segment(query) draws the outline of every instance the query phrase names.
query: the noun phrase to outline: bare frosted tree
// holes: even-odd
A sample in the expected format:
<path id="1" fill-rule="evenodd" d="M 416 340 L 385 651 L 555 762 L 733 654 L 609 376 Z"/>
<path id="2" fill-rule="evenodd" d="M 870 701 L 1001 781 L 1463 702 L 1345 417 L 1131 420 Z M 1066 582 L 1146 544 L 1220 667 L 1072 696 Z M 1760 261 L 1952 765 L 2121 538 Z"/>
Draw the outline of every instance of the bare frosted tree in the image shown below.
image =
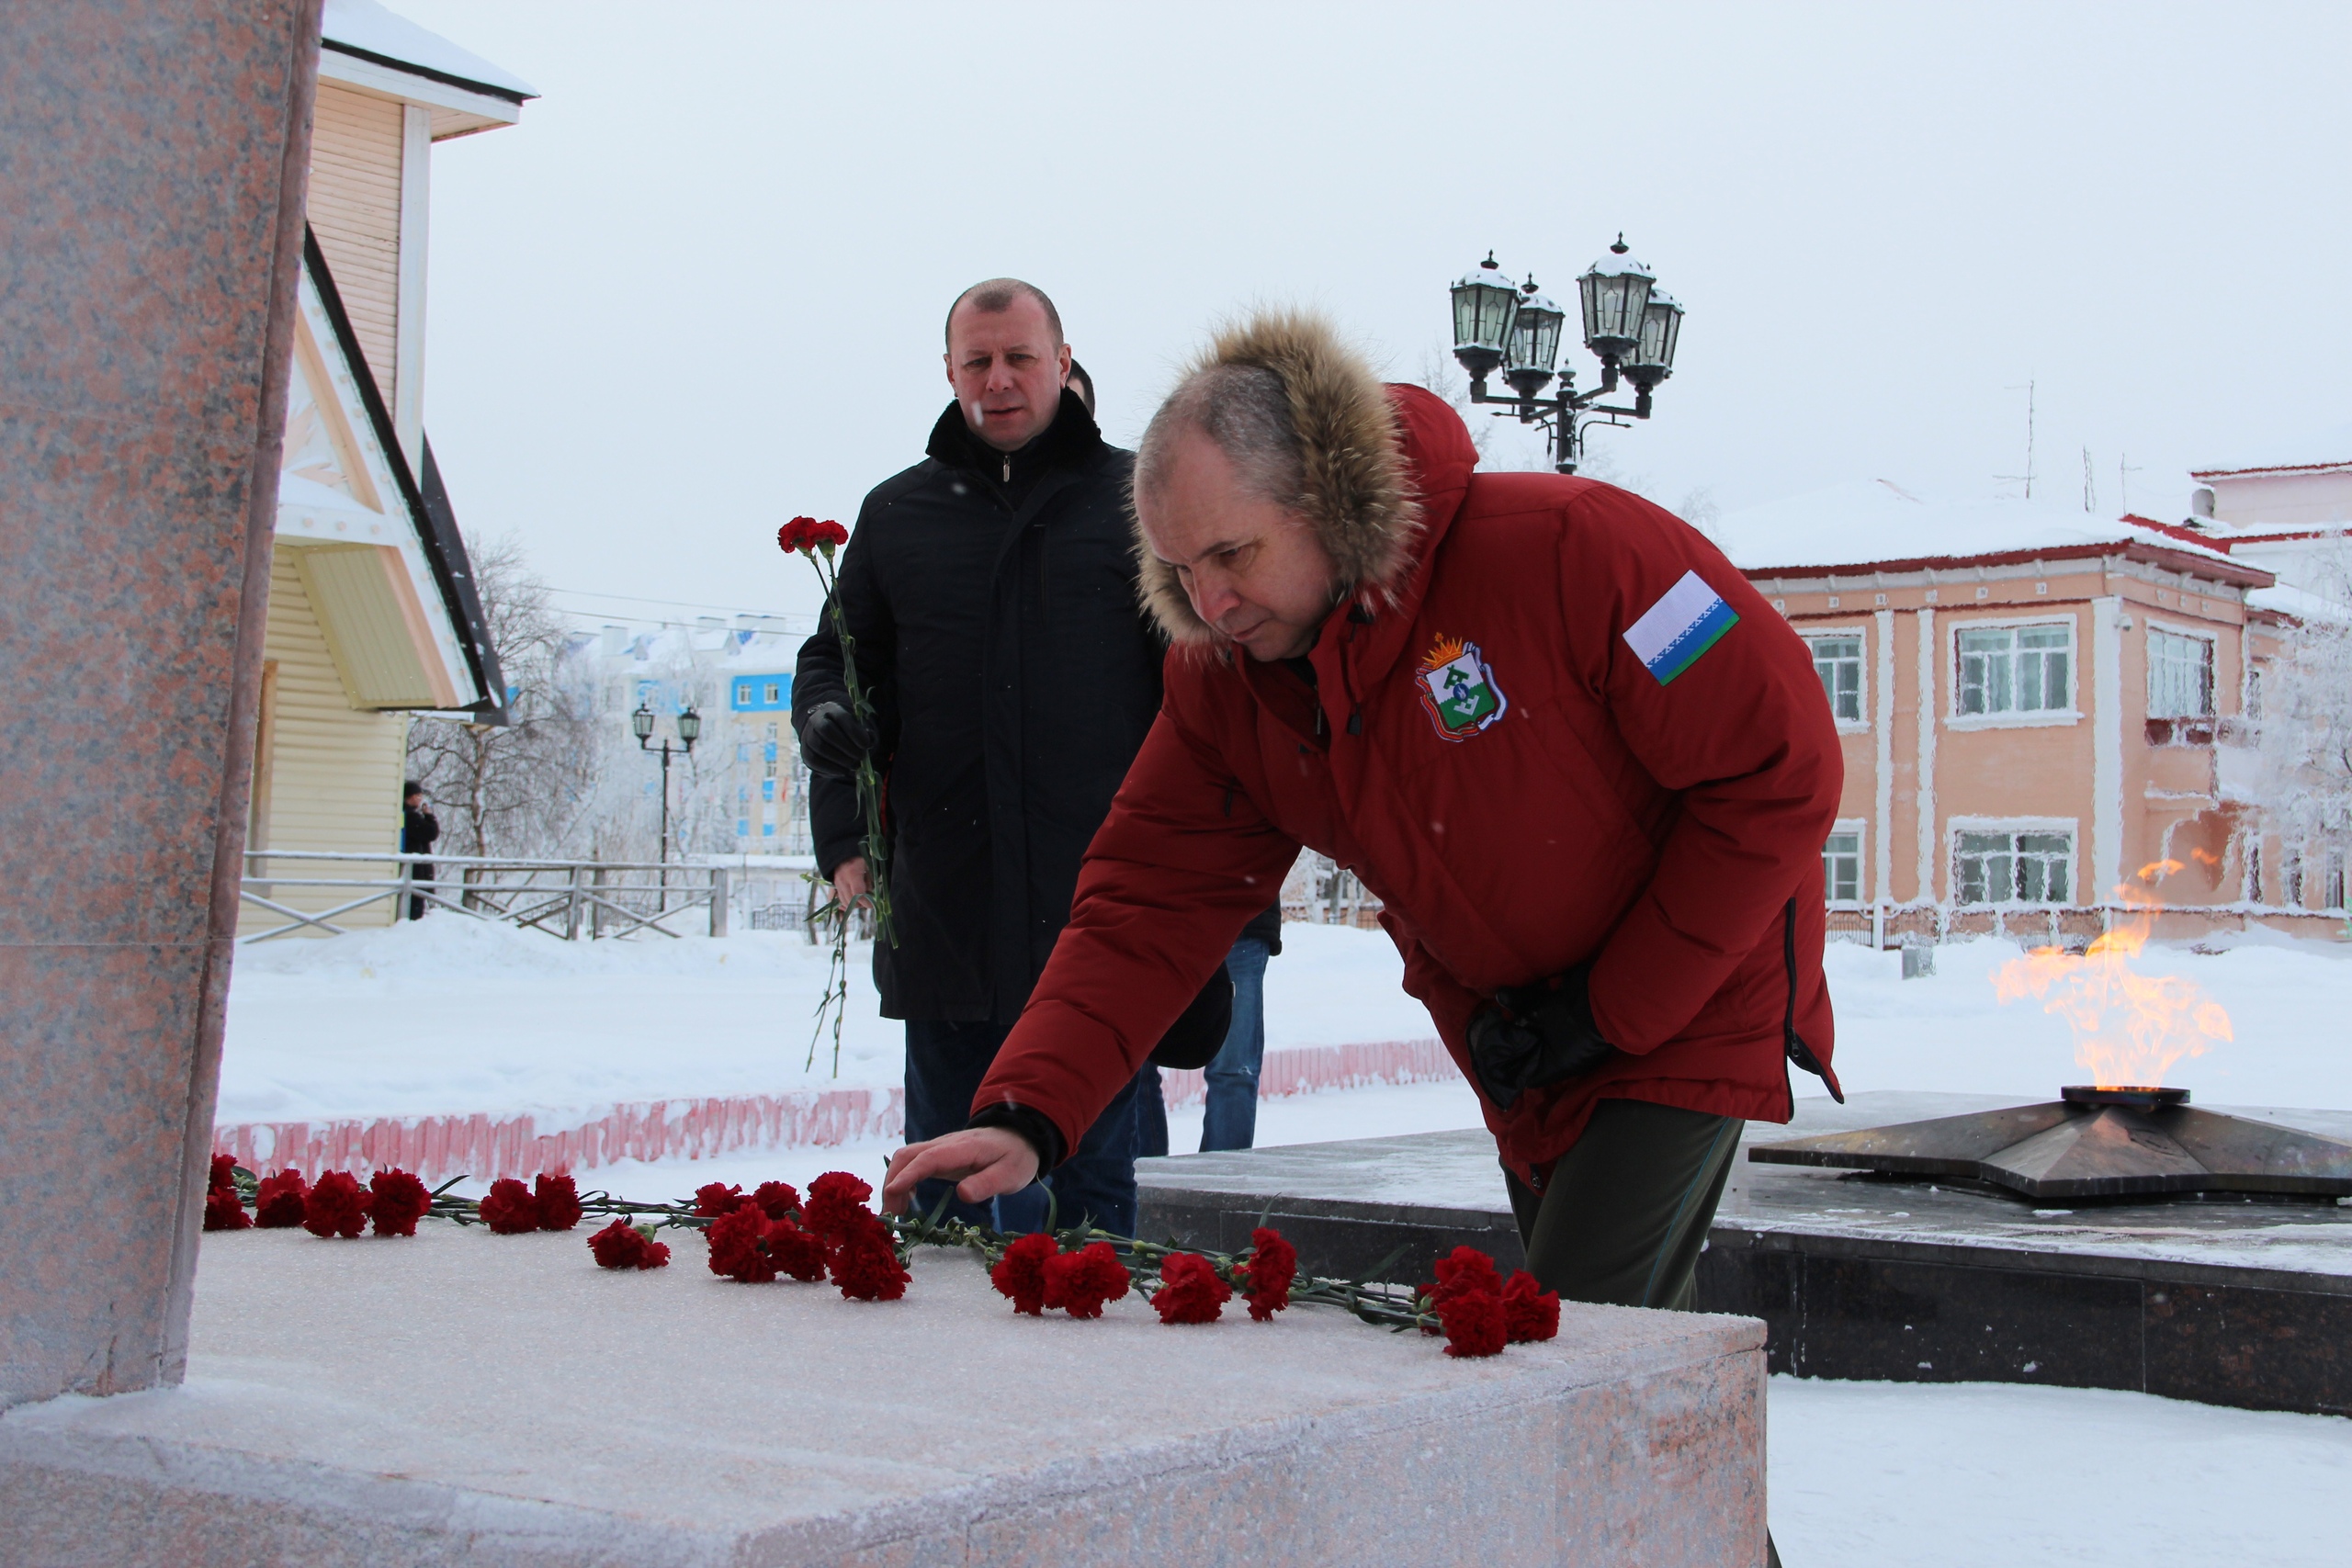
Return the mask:
<path id="1" fill-rule="evenodd" d="M 2352 832 L 2352 558 L 2342 544 L 2314 558 L 2297 574 L 2306 604 L 2297 623 L 2287 629 L 2280 655 L 2259 674 L 2258 713 L 2251 716 L 2258 760 L 2257 792 L 2267 822 L 2290 846 Z"/>
<path id="2" fill-rule="evenodd" d="M 549 604 L 548 587 L 529 570 L 520 547 L 512 539 L 469 537 L 467 545 L 489 630 L 509 688 L 506 726 L 484 726 L 446 716 L 421 717 L 411 726 L 408 749 L 409 773 L 424 785 L 444 824 L 443 847 L 457 853 L 476 856 L 560 857 L 572 853 L 595 795 L 601 749 L 595 745 L 594 693 L 566 678 L 567 629 Z"/>

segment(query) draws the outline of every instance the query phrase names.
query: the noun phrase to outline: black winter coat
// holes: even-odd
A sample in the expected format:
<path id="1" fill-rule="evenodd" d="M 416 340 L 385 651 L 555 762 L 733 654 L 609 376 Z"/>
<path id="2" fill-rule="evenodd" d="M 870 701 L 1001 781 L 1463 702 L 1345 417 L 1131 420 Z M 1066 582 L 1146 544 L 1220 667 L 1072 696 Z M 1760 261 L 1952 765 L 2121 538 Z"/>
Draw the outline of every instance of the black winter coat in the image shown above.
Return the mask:
<path id="1" fill-rule="evenodd" d="M 871 491 L 841 560 L 838 591 L 861 678 L 878 713 L 898 947 L 876 943 L 874 974 L 885 1017 L 1009 1024 L 1017 1018 L 1069 916 L 1080 860 L 1159 710 L 1163 643 L 1139 606 L 1126 505 L 1132 455 L 1106 445 L 1082 402 L 1066 391 L 1053 426 L 1011 458 L 977 441 L 952 402 L 931 434 L 928 458 Z M 817 859 L 824 874 L 863 851 L 854 785 L 820 780 L 810 799 Z M 800 651 L 792 694 L 796 733 L 820 703 L 848 700 L 830 613 Z"/>

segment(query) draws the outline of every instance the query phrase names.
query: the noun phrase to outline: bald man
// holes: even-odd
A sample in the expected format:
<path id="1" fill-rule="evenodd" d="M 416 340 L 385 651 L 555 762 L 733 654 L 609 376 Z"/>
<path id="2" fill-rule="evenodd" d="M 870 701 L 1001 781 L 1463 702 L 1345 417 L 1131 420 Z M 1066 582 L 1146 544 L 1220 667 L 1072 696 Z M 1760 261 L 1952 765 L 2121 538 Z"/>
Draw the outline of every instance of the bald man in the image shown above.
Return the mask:
<path id="1" fill-rule="evenodd" d="M 863 824 L 851 780 L 862 757 L 873 756 L 886 781 L 896 947 L 876 942 L 873 964 L 883 1015 L 906 1021 L 906 1135 L 918 1141 L 966 1127 L 974 1093 L 1023 1008 L 1069 916 L 1081 857 L 1159 709 L 1164 643 L 1139 606 L 1126 504 L 1133 455 L 1104 443 L 1086 401 L 1069 386 L 1073 364 L 1057 310 L 1039 288 L 1000 277 L 967 288 L 948 311 L 944 364 L 955 396 L 932 430 L 925 459 L 880 485 L 866 498 L 840 568 L 839 599 L 879 723 L 872 733 L 852 714 L 831 618 L 800 653 L 793 696 L 795 728 L 817 784 L 811 807 L 819 864 L 844 903 L 868 889 Z M 1135 1224 L 1136 1086 L 1131 1079 L 1080 1134 L 1049 1179 L 1059 1225 L 1080 1219 L 1129 1235 Z M 1006 1230 L 1035 1229 L 1046 1220 L 1046 1187 L 1034 1184 L 979 1204 L 951 1204 L 951 1214 Z M 942 1183 L 917 1194 L 926 1212 L 947 1191 Z"/>

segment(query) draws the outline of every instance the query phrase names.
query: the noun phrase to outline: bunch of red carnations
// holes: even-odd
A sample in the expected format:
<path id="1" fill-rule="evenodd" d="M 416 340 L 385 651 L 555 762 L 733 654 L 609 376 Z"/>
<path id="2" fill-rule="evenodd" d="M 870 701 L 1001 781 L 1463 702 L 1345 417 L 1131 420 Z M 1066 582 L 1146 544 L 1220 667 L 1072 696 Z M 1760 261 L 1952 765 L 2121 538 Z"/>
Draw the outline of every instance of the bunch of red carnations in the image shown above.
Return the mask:
<path id="1" fill-rule="evenodd" d="M 708 1266 L 714 1274 L 748 1283 L 769 1283 L 783 1276 L 808 1283 L 831 1279 L 846 1299 L 888 1301 L 902 1298 L 910 1279 L 891 1227 L 866 1205 L 873 1192 L 869 1184 L 846 1172 L 828 1172 L 812 1181 L 806 1201 L 786 1182 L 766 1181 L 747 1195 L 736 1185 L 708 1184 L 696 1190 L 693 1215 L 707 1219 Z"/>
<path id="2" fill-rule="evenodd" d="M 539 1231 L 566 1231 L 575 1227 L 585 1213 L 572 1176 L 539 1173 L 529 1187 L 515 1178 L 495 1179 L 478 1205 L 478 1218 L 496 1235 L 518 1235 Z"/>
<path id="3" fill-rule="evenodd" d="M 848 530 L 834 520 L 820 521 L 809 516 L 796 516 L 778 530 L 778 547 L 789 553 L 819 552 L 830 558 L 836 548 L 845 544 L 848 538 Z"/>
<path id="4" fill-rule="evenodd" d="M 1499 1353 L 1506 1344 L 1548 1340 L 1557 1335 L 1561 1305 L 1556 1292 L 1545 1291 L 1526 1269 L 1515 1270 L 1505 1281 L 1489 1255 L 1463 1245 L 1436 1263 L 1437 1280 L 1420 1287 L 1425 1310 L 1438 1319 L 1437 1326 L 1423 1324 L 1424 1334 L 1444 1334 L 1448 1356 L 1482 1357 Z"/>
<path id="5" fill-rule="evenodd" d="M 257 1180 L 236 1165 L 232 1156 L 213 1156 L 203 1224 L 207 1231 L 300 1226 L 321 1237 L 357 1238 L 371 1224 L 379 1236 L 412 1236 L 431 1205 L 431 1196 L 414 1174 L 396 1169 L 377 1172 L 365 1187 L 349 1171 L 328 1171 L 310 1184 L 298 1170 L 287 1169 Z M 243 1205 L 250 1188 L 255 1213 L 248 1217 Z"/>
<path id="6" fill-rule="evenodd" d="M 1261 1226 L 1252 1232 L 1252 1249 L 1221 1266 L 1204 1255 L 1138 1247 L 1137 1253 L 1158 1256 L 1159 1285 L 1148 1300 L 1165 1325 L 1216 1322 L 1239 1286 L 1253 1319 L 1263 1323 L 1288 1306 L 1296 1271 L 1296 1250 L 1275 1231 Z M 1099 1317 L 1105 1303 L 1123 1298 L 1133 1285 L 1133 1274 L 1109 1240 L 1094 1240 L 1067 1248 L 1050 1233 L 1034 1233 L 1011 1241 L 990 1270 L 991 1284 L 1013 1303 L 1016 1313 L 1037 1316 L 1056 1308 L 1080 1318 Z"/>

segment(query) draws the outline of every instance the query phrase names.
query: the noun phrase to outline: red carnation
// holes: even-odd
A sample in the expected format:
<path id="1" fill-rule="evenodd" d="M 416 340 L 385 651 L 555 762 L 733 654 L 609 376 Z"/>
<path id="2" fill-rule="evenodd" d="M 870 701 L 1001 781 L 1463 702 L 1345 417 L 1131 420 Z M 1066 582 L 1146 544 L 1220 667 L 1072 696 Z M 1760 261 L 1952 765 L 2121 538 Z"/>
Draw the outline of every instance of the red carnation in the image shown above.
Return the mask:
<path id="1" fill-rule="evenodd" d="M 588 1236 L 587 1244 L 598 1267 L 609 1269 L 623 1269 L 636 1267 L 647 1245 L 647 1237 L 625 1219 L 616 1217 L 611 1224 Z"/>
<path id="2" fill-rule="evenodd" d="M 761 1182 L 748 1201 L 757 1206 L 772 1220 L 783 1220 L 794 1216 L 800 1209 L 800 1200 L 797 1190 L 788 1183 L 777 1181 Z"/>
<path id="3" fill-rule="evenodd" d="M 598 1265 L 604 1268 L 649 1269 L 666 1266 L 671 1256 L 668 1245 L 652 1240 L 650 1227 L 631 1226 L 626 1219 L 616 1219 L 607 1226 L 591 1235 L 587 1243 Z"/>
<path id="4" fill-rule="evenodd" d="M 899 1258 L 889 1228 L 869 1212 L 860 1207 L 853 1211 L 860 1217 L 833 1237 L 828 1258 L 832 1279 L 846 1300 L 896 1300 L 901 1298 L 911 1278 Z"/>
<path id="5" fill-rule="evenodd" d="M 840 1240 L 863 1220 L 874 1217 L 865 1206 L 872 1192 L 870 1185 L 849 1173 L 837 1171 L 821 1174 L 810 1185 L 802 1222 L 806 1228 L 831 1242 Z"/>
<path id="6" fill-rule="evenodd" d="M 500 1179 L 493 1181 L 488 1192 L 479 1204 L 480 1217 L 495 1235 L 516 1235 L 535 1231 L 540 1226 L 538 1207 L 530 1191 L 520 1179 Z"/>
<path id="7" fill-rule="evenodd" d="M 1502 1287 L 1502 1280 L 1491 1256 L 1468 1246 L 1457 1246 L 1448 1257 L 1438 1261 L 1435 1269 L 1439 1281 L 1433 1293 L 1441 1297 L 1467 1292 L 1482 1292 L 1499 1296 Z"/>
<path id="8" fill-rule="evenodd" d="M 1241 1271 L 1245 1280 L 1250 1318 L 1262 1323 L 1289 1305 L 1291 1287 L 1295 1278 L 1297 1258 L 1295 1247 L 1272 1229 L 1261 1227 L 1252 1230 L 1252 1255 Z"/>
<path id="9" fill-rule="evenodd" d="M 1014 1240 L 989 1273 L 994 1289 L 1013 1301 L 1016 1313 L 1041 1316 L 1046 1299 L 1046 1264 L 1057 1255 L 1057 1246 L 1050 1235 L 1035 1232 Z"/>
<path id="10" fill-rule="evenodd" d="M 414 1236 L 417 1223 L 430 1209 L 430 1195 L 420 1179 L 410 1172 L 394 1169 L 376 1172 L 369 1185 L 371 1212 L 375 1234 L 379 1236 Z"/>
<path id="11" fill-rule="evenodd" d="M 836 521 L 828 520 L 815 525 L 808 536 L 808 544 L 830 558 L 835 549 L 847 542 L 849 531 Z"/>
<path id="12" fill-rule="evenodd" d="M 1552 1339 L 1558 1332 L 1561 1302 L 1555 1292 L 1545 1291 L 1532 1275 L 1523 1269 L 1513 1271 L 1500 1295 L 1506 1320 L 1506 1337 L 1513 1344 Z"/>
<path id="13" fill-rule="evenodd" d="M 306 1216 L 308 1184 L 298 1170 L 287 1169 L 259 1180 L 256 1192 L 255 1224 L 263 1228 L 294 1227 L 302 1224 Z"/>
<path id="14" fill-rule="evenodd" d="M 802 1228 L 788 1218 L 769 1221 L 763 1240 L 778 1271 L 803 1282 L 818 1282 L 825 1279 L 829 1264 L 828 1249 L 823 1240 Z"/>
<path id="15" fill-rule="evenodd" d="M 708 1266 L 712 1273 L 750 1284 L 774 1281 L 777 1271 L 775 1261 L 762 1245 L 770 1224 L 759 1210 L 747 1204 L 721 1217 L 707 1228 Z"/>
<path id="16" fill-rule="evenodd" d="M 695 1216 L 716 1218 L 731 1213 L 748 1201 L 739 1186 L 713 1182 L 698 1188 L 695 1192 L 695 1201 L 692 1212 Z"/>
<path id="17" fill-rule="evenodd" d="M 1422 1285 L 1420 1293 L 1430 1300 L 1432 1309 L 1441 1309 L 1445 1302 L 1462 1293 L 1481 1292 L 1499 1297 L 1503 1283 L 1490 1256 L 1469 1246 L 1458 1246 L 1445 1258 L 1439 1259 L 1435 1267 L 1437 1281 Z M 1423 1333 L 1433 1336 L 1441 1330 L 1424 1326 Z"/>
<path id="18" fill-rule="evenodd" d="M 1160 1267 L 1161 1288 L 1150 1298 L 1164 1325 L 1216 1322 L 1221 1313 L 1222 1304 L 1234 1293 L 1206 1259 L 1197 1255 L 1178 1252 L 1165 1258 Z"/>
<path id="19" fill-rule="evenodd" d="M 796 516 L 779 529 L 777 537 L 780 548 L 786 552 L 804 552 L 812 547 L 811 531 L 818 527 L 817 520 L 808 516 Z"/>
<path id="20" fill-rule="evenodd" d="M 1045 1264 L 1046 1305 L 1065 1308 L 1075 1318 L 1099 1318 L 1106 1303 L 1123 1298 L 1131 1287 L 1132 1276 L 1109 1243 L 1097 1241 L 1073 1253 L 1050 1258 Z"/>
<path id="21" fill-rule="evenodd" d="M 349 1171 L 332 1171 L 324 1173 L 308 1192 L 303 1227 L 316 1236 L 356 1238 L 366 1229 L 369 1206 L 368 1194 Z"/>
<path id="22" fill-rule="evenodd" d="M 1437 1308 L 1447 1341 L 1445 1354 L 1454 1357 L 1485 1357 L 1499 1353 L 1506 1342 L 1506 1319 L 1502 1300 L 1489 1292 L 1462 1291 L 1443 1300 Z"/>
<path id="23" fill-rule="evenodd" d="M 537 1212 L 539 1228 L 549 1231 L 562 1231 L 575 1228 L 584 1213 L 578 1197 L 575 1179 L 568 1174 L 551 1176 L 543 1172 L 535 1179 L 534 1202 Z"/>
<path id="24" fill-rule="evenodd" d="M 245 1213 L 241 1193 L 235 1182 L 235 1161 L 232 1156 L 214 1155 L 210 1160 L 203 1228 L 208 1231 L 243 1229 L 254 1223 Z"/>

